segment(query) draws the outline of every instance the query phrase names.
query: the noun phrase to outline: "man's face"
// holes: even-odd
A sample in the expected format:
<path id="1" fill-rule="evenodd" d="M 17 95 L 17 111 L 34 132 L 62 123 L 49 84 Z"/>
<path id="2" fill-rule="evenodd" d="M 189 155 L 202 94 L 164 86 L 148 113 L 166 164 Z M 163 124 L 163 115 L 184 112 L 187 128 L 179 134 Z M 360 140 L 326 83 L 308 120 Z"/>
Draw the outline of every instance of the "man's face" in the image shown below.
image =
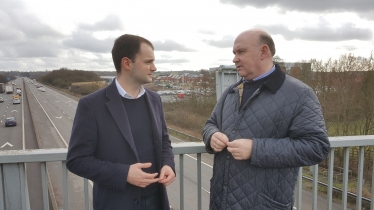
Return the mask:
<path id="1" fill-rule="evenodd" d="M 240 34 L 236 39 L 234 43 L 233 50 L 234 56 L 233 60 L 240 76 L 245 78 L 247 80 L 251 80 L 261 75 L 259 66 L 261 58 L 261 49 L 258 45 L 258 37 L 252 34 Z"/>
<path id="2" fill-rule="evenodd" d="M 153 48 L 147 44 L 143 43 L 141 43 L 140 50 L 138 54 L 136 55 L 134 64 L 133 62 L 132 65 L 131 72 L 131 76 L 135 82 L 139 83 L 141 85 L 152 82 L 152 76 L 153 72 L 157 70 L 157 69 L 154 63 L 155 58 Z"/>

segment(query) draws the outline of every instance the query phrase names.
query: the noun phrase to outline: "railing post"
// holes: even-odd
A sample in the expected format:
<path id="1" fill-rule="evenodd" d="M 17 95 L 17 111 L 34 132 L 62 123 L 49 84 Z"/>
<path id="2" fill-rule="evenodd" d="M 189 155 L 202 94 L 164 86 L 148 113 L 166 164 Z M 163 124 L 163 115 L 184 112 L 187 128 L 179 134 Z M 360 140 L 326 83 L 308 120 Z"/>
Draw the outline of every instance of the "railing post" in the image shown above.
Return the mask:
<path id="1" fill-rule="evenodd" d="M 313 166 L 313 186 L 312 193 L 313 203 L 312 208 L 313 210 L 317 210 L 318 208 L 317 204 L 318 194 L 318 164 Z"/>
<path id="2" fill-rule="evenodd" d="M 7 164 L 3 165 L 3 171 L 4 189 L 6 189 L 4 197 L 5 197 L 5 209 L 10 210 L 30 209 L 29 206 L 28 193 L 27 186 L 23 186 L 26 184 L 25 179 L 24 167 L 23 162 L 21 165 L 17 163 Z"/>
<path id="3" fill-rule="evenodd" d="M 183 165 L 184 161 L 183 162 L 184 155 L 182 154 L 179 155 L 180 169 L 180 210 L 184 210 L 184 181 L 183 183 L 184 173 L 183 169 L 184 167 L 184 163 Z"/>
<path id="4" fill-rule="evenodd" d="M 327 204 L 328 210 L 331 210 L 332 208 L 332 192 L 333 188 L 334 168 L 334 154 L 335 148 L 331 148 L 330 150 L 330 154 L 328 160 L 328 187 Z"/>
<path id="5" fill-rule="evenodd" d="M 47 177 L 46 166 L 46 162 L 42 162 L 41 165 L 41 176 L 42 188 L 43 198 L 43 202 L 44 210 L 49 210 L 49 201 L 48 194 Z"/>
<path id="6" fill-rule="evenodd" d="M 370 210 L 374 210 L 374 160 L 373 160 L 372 175 L 371 190 L 371 205 Z"/>
<path id="7" fill-rule="evenodd" d="M 201 210 L 202 208 L 202 200 L 201 195 L 202 197 L 201 192 L 202 194 L 201 190 L 202 186 L 201 169 L 201 153 L 198 153 L 197 156 L 197 191 L 198 201 L 197 206 L 198 204 L 198 210 Z"/>
<path id="8" fill-rule="evenodd" d="M 359 149 L 359 156 L 358 165 L 357 190 L 356 207 L 356 209 L 361 209 L 362 205 L 362 194 L 363 178 L 363 174 L 364 156 L 364 146 L 360 146 Z"/>
<path id="9" fill-rule="evenodd" d="M 20 178 L 21 186 L 21 194 L 22 206 L 22 210 L 30 210 L 30 206 L 29 197 L 27 181 L 25 170 L 25 163 L 19 163 Z"/>
<path id="10" fill-rule="evenodd" d="M 349 162 L 349 152 L 350 148 L 348 147 L 344 147 L 344 171 L 343 178 L 342 195 L 342 200 L 343 210 L 347 210 L 348 206 L 348 201 L 347 197 L 348 191 L 348 186 L 349 178 L 348 180 Z"/>
<path id="11" fill-rule="evenodd" d="M 85 210 L 89 210 L 89 202 L 88 187 L 88 180 L 84 178 L 83 181 L 84 179 L 84 189 L 85 205 Z"/>
<path id="12" fill-rule="evenodd" d="M 3 169 L 3 164 L 0 164 L 0 210 L 4 210 L 5 209 L 4 194 L 5 196 L 4 192 L 5 192 L 3 184 L 3 172 L 2 167 Z"/>
<path id="13" fill-rule="evenodd" d="M 302 181 L 303 173 L 303 169 L 301 166 L 299 169 L 297 181 L 297 205 L 296 209 L 299 210 L 303 209 L 302 208 Z"/>
<path id="14" fill-rule="evenodd" d="M 68 187 L 67 174 L 66 161 L 62 161 L 62 176 L 63 190 L 63 194 L 64 206 L 63 204 L 64 208 L 62 209 L 66 210 L 69 210 L 68 193 Z"/>

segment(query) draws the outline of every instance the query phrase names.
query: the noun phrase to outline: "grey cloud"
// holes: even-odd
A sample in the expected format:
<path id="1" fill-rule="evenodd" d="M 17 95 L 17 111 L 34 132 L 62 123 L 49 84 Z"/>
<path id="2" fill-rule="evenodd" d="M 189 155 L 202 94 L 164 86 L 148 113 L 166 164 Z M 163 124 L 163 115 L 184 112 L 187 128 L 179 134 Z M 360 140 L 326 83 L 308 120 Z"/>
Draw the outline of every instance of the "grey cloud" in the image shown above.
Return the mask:
<path id="1" fill-rule="evenodd" d="M 110 39 L 100 40 L 92 36 L 92 34 L 84 32 L 78 31 L 80 32 L 74 32 L 71 38 L 63 41 L 63 44 L 66 46 L 87 51 L 94 52 L 105 53 L 109 53 L 113 44 L 114 40 Z"/>
<path id="2" fill-rule="evenodd" d="M 62 39 L 63 35 L 42 22 L 42 21 L 30 14 L 28 12 L 21 1 L 13 0 L 15 1 L 0 1 L 0 52 L 1 58 L 6 58 L 8 59 L 16 57 L 28 58 L 41 57 L 49 57 L 56 56 L 60 53 L 59 44 L 56 40 Z"/>
<path id="3" fill-rule="evenodd" d="M 6 42 L 5 41 L 9 42 L 8 41 L 14 40 L 18 37 L 20 37 L 22 36 L 22 32 L 19 30 L 13 28 L 7 27 L 3 25 L 0 25 L 0 32 L 1 30 L 0 37 L 0 42 L 2 41 Z"/>
<path id="4" fill-rule="evenodd" d="M 154 46 L 156 52 L 157 51 L 172 51 L 189 52 L 195 52 L 196 50 L 188 48 L 187 47 L 176 42 L 172 40 L 165 40 L 164 42 L 160 41 L 156 41 L 152 42 Z"/>
<path id="5" fill-rule="evenodd" d="M 355 46 L 351 45 L 344 45 L 337 48 L 338 49 L 351 51 L 355 51 L 353 50 L 359 49 Z"/>
<path id="6" fill-rule="evenodd" d="M 17 70 L 21 68 L 24 69 L 25 66 L 30 66 L 30 63 L 22 61 L 18 61 L 12 60 L 13 61 L 8 60 L 0 62 L 0 73 L 1 75 L 1 71 L 12 71 Z M 29 68 L 28 68 L 26 69 L 31 69 Z"/>
<path id="7" fill-rule="evenodd" d="M 231 48 L 233 45 L 234 41 L 234 37 L 230 36 L 227 36 L 225 37 L 221 40 L 202 40 L 206 43 L 212 46 L 214 46 L 220 48 Z"/>
<path id="8" fill-rule="evenodd" d="M 27 43 L 23 42 L 18 44 L 13 48 L 17 55 L 17 56 L 22 57 L 27 57 L 31 58 L 36 57 L 57 57 L 60 51 L 59 49 L 54 42 L 46 42 L 28 41 Z"/>
<path id="9" fill-rule="evenodd" d="M 372 0 L 362 0 L 358 1 L 346 0 L 333 1 L 317 0 L 312 1 L 308 0 L 300 0 L 296 1 L 292 0 L 281 0 L 283 1 L 275 0 L 265 0 L 267 1 L 259 0 L 250 0 L 252 1 L 244 0 L 220 0 L 221 3 L 227 4 L 231 4 L 240 7 L 250 6 L 258 8 L 264 8 L 273 6 L 277 6 L 283 9 L 288 10 L 294 11 L 317 12 L 344 12 L 344 11 L 361 13 L 362 12 L 374 11 L 374 5 Z"/>
<path id="10" fill-rule="evenodd" d="M 373 31 L 369 28 L 358 28 L 352 23 L 346 23 L 338 27 L 333 27 L 327 23 L 323 20 L 316 26 L 305 26 L 294 30 L 290 30 L 286 25 L 257 25 L 256 28 L 261 28 L 273 35 L 279 34 L 283 36 L 287 40 L 291 40 L 298 39 L 312 41 L 337 41 L 358 40 L 365 41 L 373 39 Z"/>
<path id="11" fill-rule="evenodd" d="M 123 23 L 122 22 L 120 18 L 116 15 L 107 15 L 103 20 L 95 22 L 96 23 L 90 24 L 82 23 L 78 25 L 78 28 L 81 29 L 89 31 L 109 31 L 120 30 L 124 29 Z"/>
<path id="12" fill-rule="evenodd" d="M 63 37 L 63 35 L 42 22 L 42 21 L 27 12 L 23 5 L 21 1 L 14 0 L 16 1 L 0 1 L 0 28 L 6 28 L 5 32 L 1 32 L 6 34 L 1 36 L 1 40 L 7 39 L 8 40 L 14 40 L 18 38 L 31 39 L 35 39 L 39 38 L 50 37 L 54 38 Z"/>
<path id="13" fill-rule="evenodd" d="M 18 70 L 23 71 L 43 71 L 46 69 L 58 69 L 62 67 L 66 67 L 74 69 L 86 69 L 101 68 L 97 70 L 113 69 L 113 65 L 111 59 L 99 56 L 95 59 L 78 56 L 78 50 L 84 50 L 92 52 L 97 55 L 102 52 L 109 53 L 113 43 L 112 39 L 101 40 L 97 39 L 92 36 L 92 31 L 109 30 L 113 30 L 122 29 L 121 22 L 116 16 L 109 16 L 91 25 L 83 25 L 74 33 L 71 36 L 67 37 L 56 31 L 50 26 L 46 24 L 35 16 L 29 13 L 25 7 L 23 1 L 15 0 L 10 1 L 0 0 L 0 71 Z M 59 56 L 63 53 L 69 58 Z"/>
<path id="14" fill-rule="evenodd" d="M 172 64 L 177 64 L 190 62 L 190 60 L 186 59 L 156 59 L 155 63 L 157 64 L 155 65 L 159 64 L 163 64 L 167 63 Z"/>

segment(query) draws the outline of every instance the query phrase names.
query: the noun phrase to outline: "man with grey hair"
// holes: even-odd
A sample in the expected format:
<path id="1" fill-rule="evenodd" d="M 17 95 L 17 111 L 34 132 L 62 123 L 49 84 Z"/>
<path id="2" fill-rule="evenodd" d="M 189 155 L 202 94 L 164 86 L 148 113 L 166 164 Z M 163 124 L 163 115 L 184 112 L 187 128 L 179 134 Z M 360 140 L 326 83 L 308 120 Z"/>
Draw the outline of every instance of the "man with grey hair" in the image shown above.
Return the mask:
<path id="1" fill-rule="evenodd" d="M 273 64 L 273 57 L 275 53 L 275 46 L 272 38 L 267 32 L 257 29 L 252 29 L 243 32 L 236 37 L 233 48 L 234 57 L 233 61 L 242 79 L 225 90 L 215 107 L 203 130 L 203 138 L 207 151 L 214 155 L 213 176 L 211 180 L 210 197 L 210 210 L 243 209 L 268 209 L 291 210 L 294 202 L 293 193 L 298 173 L 299 167 L 318 164 L 325 159 L 329 152 L 330 146 L 320 104 L 316 95 L 310 87 L 298 80 L 285 74 L 277 64 Z"/>

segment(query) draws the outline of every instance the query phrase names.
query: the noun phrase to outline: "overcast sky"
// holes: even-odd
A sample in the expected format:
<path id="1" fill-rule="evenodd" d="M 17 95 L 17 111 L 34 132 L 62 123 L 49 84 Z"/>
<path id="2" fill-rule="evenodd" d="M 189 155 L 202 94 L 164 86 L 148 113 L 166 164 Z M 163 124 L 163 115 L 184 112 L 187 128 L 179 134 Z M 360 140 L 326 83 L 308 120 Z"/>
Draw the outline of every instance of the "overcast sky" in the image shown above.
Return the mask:
<path id="1" fill-rule="evenodd" d="M 235 37 L 242 31 L 252 28 L 260 28 L 270 32 L 275 42 L 277 55 L 288 63 L 315 58 L 319 60 L 336 59 L 341 55 L 351 53 L 356 56 L 369 57 L 374 48 L 374 0 L 312 0 L 265 0 L 121 0 L 105 0 L 100 1 L 90 0 L 35 0 L 31 1 L 13 0 L 0 0 L 0 71 L 41 71 L 58 69 L 64 67 L 71 69 L 109 71 L 114 71 L 110 52 L 115 38 L 125 33 L 139 35 L 148 39 L 155 45 L 156 66 L 159 71 L 194 70 L 207 69 L 221 65 L 232 65 L 232 47 Z"/>

